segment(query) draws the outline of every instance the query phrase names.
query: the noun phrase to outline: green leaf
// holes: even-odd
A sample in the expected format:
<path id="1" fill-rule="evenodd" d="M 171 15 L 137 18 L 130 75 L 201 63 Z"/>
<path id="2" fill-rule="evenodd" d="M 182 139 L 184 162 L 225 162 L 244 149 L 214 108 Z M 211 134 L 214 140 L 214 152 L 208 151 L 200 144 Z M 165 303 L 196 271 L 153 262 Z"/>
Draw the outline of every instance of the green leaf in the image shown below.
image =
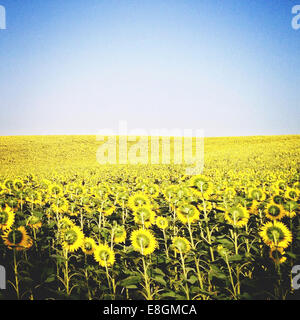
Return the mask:
<path id="1" fill-rule="evenodd" d="M 120 286 L 125 287 L 133 285 L 135 285 L 139 284 L 142 280 L 141 276 L 130 276 L 125 279 L 121 280 L 119 283 Z"/>

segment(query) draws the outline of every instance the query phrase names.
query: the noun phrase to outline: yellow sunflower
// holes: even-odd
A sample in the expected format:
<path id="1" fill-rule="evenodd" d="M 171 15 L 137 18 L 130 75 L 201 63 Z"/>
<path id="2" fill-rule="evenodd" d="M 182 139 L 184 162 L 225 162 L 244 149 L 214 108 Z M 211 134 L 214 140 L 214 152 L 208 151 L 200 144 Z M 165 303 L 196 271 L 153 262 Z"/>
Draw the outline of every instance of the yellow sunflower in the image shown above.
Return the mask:
<path id="1" fill-rule="evenodd" d="M 75 226 L 75 225 L 72 220 L 67 217 L 64 217 L 58 221 L 59 230 L 60 229 L 65 230 L 71 228 Z"/>
<path id="2" fill-rule="evenodd" d="M 193 193 L 198 196 L 202 197 L 206 197 L 210 195 L 213 191 L 212 184 L 208 178 L 206 176 L 202 175 L 195 175 L 190 179 L 189 184 Z"/>
<path id="3" fill-rule="evenodd" d="M 245 226 L 248 222 L 249 218 L 249 213 L 245 207 L 239 206 L 235 206 L 226 211 L 224 217 L 227 222 L 232 225 L 236 227 L 241 227 Z"/>
<path id="4" fill-rule="evenodd" d="M 96 248 L 97 247 L 95 242 L 94 239 L 87 237 L 85 237 L 81 246 L 82 251 L 86 254 L 89 255 L 93 254 Z"/>
<path id="5" fill-rule="evenodd" d="M 97 246 L 94 252 L 94 256 L 95 260 L 99 263 L 100 266 L 104 267 L 108 267 L 112 266 L 115 262 L 115 254 L 114 252 L 108 245 L 104 244 L 105 245 L 101 244 L 98 246 Z"/>
<path id="6" fill-rule="evenodd" d="M 9 230 L 9 229 L 5 231 L 4 235 L 2 237 L 4 241 L 4 244 L 10 249 L 15 249 L 18 251 L 24 250 L 30 248 L 32 245 L 32 240 L 29 235 L 28 235 L 24 226 L 18 227 L 20 228 Z"/>
<path id="7" fill-rule="evenodd" d="M 292 218 L 296 216 L 296 212 L 299 208 L 299 206 L 297 202 L 292 200 L 289 200 L 283 205 L 285 210 L 285 215 L 290 218 Z"/>
<path id="8" fill-rule="evenodd" d="M 133 214 L 135 223 L 140 224 L 146 227 L 147 228 L 154 224 L 155 220 L 155 212 L 151 210 L 152 209 L 148 206 L 143 206 L 134 210 Z"/>
<path id="9" fill-rule="evenodd" d="M 154 251 L 158 245 L 157 241 L 155 237 L 152 232 L 146 229 L 140 229 L 132 232 L 131 237 L 131 242 L 134 249 L 139 252 L 143 255 L 148 255 L 154 252 Z"/>
<path id="10" fill-rule="evenodd" d="M 48 193 L 53 196 L 55 197 L 62 196 L 63 194 L 63 190 L 61 186 L 57 184 L 56 184 L 53 183 L 48 186 Z"/>
<path id="11" fill-rule="evenodd" d="M 135 210 L 139 208 L 139 207 L 146 206 L 150 206 L 150 200 L 147 195 L 146 195 L 141 192 L 138 192 L 133 195 L 129 197 L 128 201 L 128 205 L 130 209 Z"/>
<path id="12" fill-rule="evenodd" d="M 41 218 L 36 215 L 32 215 L 28 217 L 27 221 L 27 225 L 28 225 L 33 229 L 37 229 L 41 228 L 42 224 L 42 222 Z"/>
<path id="13" fill-rule="evenodd" d="M 264 212 L 267 218 L 273 220 L 281 220 L 285 215 L 285 211 L 283 206 L 272 202 L 268 204 L 265 209 Z"/>
<path id="14" fill-rule="evenodd" d="M 22 180 L 20 179 L 15 179 L 13 182 L 13 188 L 17 191 L 21 191 L 24 186 L 24 184 Z"/>
<path id="15" fill-rule="evenodd" d="M 151 184 L 147 186 L 146 187 L 145 192 L 148 194 L 153 198 L 154 198 L 158 197 L 159 193 L 159 187 L 155 184 Z"/>
<path id="16" fill-rule="evenodd" d="M 285 262 L 286 261 L 286 257 L 284 256 L 285 252 L 283 248 L 279 247 L 272 247 L 271 249 L 270 247 L 269 257 L 273 260 L 275 264 L 280 264 Z"/>
<path id="17" fill-rule="evenodd" d="M 84 234 L 78 226 L 72 226 L 71 228 L 63 229 L 62 228 L 61 233 L 62 247 L 66 250 L 70 252 L 74 252 L 82 246 L 84 238 Z"/>
<path id="18" fill-rule="evenodd" d="M 272 247 L 274 246 L 279 247 L 285 248 L 289 246 L 289 245 L 292 241 L 292 235 L 290 230 L 281 222 L 275 220 L 275 221 L 271 222 L 267 222 L 266 224 L 262 226 L 260 231 L 259 234 L 264 242 L 269 246 Z"/>
<path id="19" fill-rule="evenodd" d="M 127 234 L 127 233 L 124 226 L 120 226 L 118 225 L 113 227 L 113 241 L 116 243 L 121 243 L 125 242 Z"/>
<path id="20" fill-rule="evenodd" d="M 0 206 L 0 230 L 5 230 L 10 229 L 14 222 L 15 218 L 15 214 L 13 210 L 10 207 L 6 206 L 3 210 Z"/>
<path id="21" fill-rule="evenodd" d="M 172 240 L 172 244 L 175 251 L 175 252 L 185 254 L 189 252 L 191 248 L 190 242 L 185 238 L 183 237 L 174 237 Z"/>
<path id="22" fill-rule="evenodd" d="M 160 216 L 159 215 L 156 219 L 156 223 L 157 227 L 163 230 L 167 229 L 169 224 L 168 219 L 164 217 Z"/>
<path id="23" fill-rule="evenodd" d="M 298 191 L 295 189 L 288 187 L 287 186 L 287 190 L 286 190 L 284 195 L 285 197 L 286 198 L 292 200 L 297 201 L 298 197 Z"/>
<path id="24" fill-rule="evenodd" d="M 198 209 L 197 211 L 197 208 L 190 204 L 186 203 L 184 203 L 176 211 L 178 219 L 183 223 L 185 224 L 188 223 L 192 223 L 200 219 L 199 218 L 200 213 Z"/>
<path id="25" fill-rule="evenodd" d="M 248 192 L 248 197 L 253 200 L 260 201 L 264 201 L 266 199 L 266 195 L 264 191 L 260 188 L 250 188 Z"/>
<path id="26" fill-rule="evenodd" d="M 67 212 L 69 208 L 69 204 L 67 200 L 65 198 L 59 197 L 60 198 L 55 198 L 53 203 L 51 205 L 51 209 L 55 212 L 61 213 L 65 213 Z"/>

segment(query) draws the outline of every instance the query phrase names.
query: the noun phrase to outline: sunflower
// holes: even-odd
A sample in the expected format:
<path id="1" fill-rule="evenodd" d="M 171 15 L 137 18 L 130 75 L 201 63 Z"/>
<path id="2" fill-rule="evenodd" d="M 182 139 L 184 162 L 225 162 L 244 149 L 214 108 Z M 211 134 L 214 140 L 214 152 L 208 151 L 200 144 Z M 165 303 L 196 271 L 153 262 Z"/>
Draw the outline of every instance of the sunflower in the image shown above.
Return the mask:
<path id="1" fill-rule="evenodd" d="M 109 216 L 113 214 L 116 209 L 116 208 L 111 200 L 107 199 L 102 205 L 101 204 L 100 211 L 103 212 L 104 216 Z"/>
<path id="2" fill-rule="evenodd" d="M 59 229 L 65 230 L 71 228 L 75 226 L 75 225 L 72 220 L 71 221 L 68 217 L 64 217 L 58 221 L 58 222 Z"/>
<path id="3" fill-rule="evenodd" d="M 192 205 L 187 203 L 183 203 L 176 211 L 178 219 L 183 223 L 185 224 L 188 223 L 192 223 L 200 219 L 199 218 L 200 212 Z"/>
<path id="4" fill-rule="evenodd" d="M 101 245 L 97 246 L 94 252 L 94 257 L 97 262 L 103 267 L 109 267 L 113 265 L 115 261 L 115 254 L 113 250 L 107 245 L 99 244 Z"/>
<path id="5" fill-rule="evenodd" d="M 159 215 L 156 219 L 156 223 L 157 227 L 163 230 L 167 229 L 169 224 L 168 219 L 164 217 L 160 216 Z"/>
<path id="6" fill-rule="evenodd" d="M 264 191 L 260 188 L 250 188 L 248 192 L 248 197 L 253 200 L 260 201 L 264 201 L 266 199 L 266 195 Z"/>
<path id="7" fill-rule="evenodd" d="M 158 197 L 159 193 L 159 188 L 158 186 L 154 184 L 149 184 L 151 185 L 146 186 L 145 192 L 148 194 L 153 198 L 154 198 Z"/>
<path id="8" fill-rule="evenodd" d="M 48 187 L 48 193 L 51 195 L 56 197 L 61 196 L 63 195 L 63 191 L 62 187 L 57 184 L 50 184 Z"/>
<path id="9" fill-rule="evenodd" d="M 287 185 L 287 184 L 286 182 L 282 180 L 278 180 L 275 184 L 275 188 L 280 190 L 283 191 L 286 189 Z"/>
<path id="10" fill-rule="evenodd" d="M 287 217 L 292 218 L 296 216 L 296 212 L 299 208 L 299 206 L 297 202 L 295 201 L 290 200 L 288 201 L 284 204 L 285 214 Z"/>
<path id="11" fill-rule="evenodd" d="M 32 240 L 29 235 L 28 235 L 24 226 L 18 227 L 20 228 L 10 230 L 6 230 L 3 236 L 4 244 L 10 249 L 15 249 L 18 251 L 24 250 L 30 248 L 32 245 Z"/>
<path id="12" fill-rule="evenodd" d="M 19 179 L 15 179 L 13 182 L 13 186 L 14 190 L 18 191 L 23 190 L 21 189 L 25 186 L 24 185 L 23 181 Z"/>
<path id="13" fill-rule="evenodd" d="M 128 201 L 128 205 L 130 209 L 135 210 L 139 208 L 139 207 L 146 206 L 150 206 L 150 200 L 147 195 L 144 194 L 140 192 L 138 192 L 133 195 L 129 197 Z"/>
<path id="14" fill-rule="evenodd" d="M 84 234 L 83 233 L 79 227 L 75 225 L 74 224 L 71 228 L 63 229 L 62 228 L 61 233 L 62 247 L 66 250 L 70 252 L 74 252 L 75 251 L 82 246 L 84 238 Z"/>
<path id="15" fill-rule="evenodd" d="M 177 187 L 174 185 L 170 185 L 172 186 L 169 186 L 165 189 L 163 190 L 163 194 L 166 200 L 170 202 L 173 202 L 177 195 L 176 196 Z"/>
<path id="16" fill-rule="evenodd" d="M 191 248 L 190 242 L 185 238 L 183 237 L 174 237 L 172 240 L 172 244 L 175 252 L 185 254 L 189 252 Z"/>
<path id="17" fill-rule="evenodd" d="M 86 254 L 89 255 L 93 254 L 96 248 L 96 244 L 94 240 L 94 239 L 87 237 L 85 237 L 81 246 L 82 251 Z"/>
<path id="18" fill-rule="evenodd" d="M 292 241 L 292 235 L 289 229 L 281 222 L 275 220 L 275 221 L 271 222 L 267 222 L 266 224 L 262 226 L 260 231 L 259 234 L 264 242 L 269 246 L 273 247 L 273 246 L 285 248 L 289 246 L 289 245 Z"/>
<path id="19" fill-rule="evenodd" d="M 69 207 L 69 205 L 68 201 L 64 198 L 60 197 L 61 198 L 57 198 L 53 201 L 55 202 L 51 204 L 51 209 L 55 212 L 60 213 L 64 213 L 68 211 Z"/>
<path id="20" fill-rule="evenodd" d="M 287 186 L 287 190 L 286 190 L 284 195 L 286 199 L 297 201 L 298 195 L 298 191 L 295 189 L 288 187 Z"/>
<path id="21" fill-rule="evenodd" d="M 251 204 L 250 205 L 249 210 L 248 208 L 249 213 L 254 214 L 256 214 L 254 215 L 258 214 L 259 206 L 259 202 L 257 200 L 253 200 Z"/>
<path id="22" fill-rule="evenodd" d="M 15 214 L 13 210 L 10 207 L 6 206 L 5 209 L 2 209 L 0 206 L 0 230 L 3 230 L 10 229 L 14 222 L 15 218 Z"/>
<path id="23" fill-rule="evenodd" d="M 209 195 L 213 192 L 212 185 L 208 178 L 203 175 L 196 175 L 192 177 L 189 182 L 189 186 L 191 187 L 192 192 L 196 195 L 201 197 L 205 197 Z"/>
<path id="24" fill-rule="evenodd" d="M 134 218 L 135 223 L 140 224 L 141 224 L 147 228 L 154 224 L 155 220 L 155 212 L 151 210 L 151 208 L 147 206 L 143 206 L 138 208 L 133 212 Z"/>
<path id="25" fill-rule="evenodd" d="M 146 229 L 140 229 L 132 232 L 131 237 L 131 242 L 134 249 L 139 252 L 143 255 L 147 255 L 153 253 L 157 246 L 158 246 L 157 241 L 155 237 L 152 232 Z"/>
<path id="26" fill-rule="evenodd" d="M 283 206 L 272 202 L 268 204 L 265 209 L 264 212 L 267 218 L 273 220 L 281 220 L 285 215 L 285 211 Z"/>
<path id="27" fill-rule="evenodd" d="M 3 184 L 4 184 L 5 188 L 10 191 L 13 190 L 13 184 L 14 186 L 13 181 L 14 180 L 8 179 L 6 179 Z"/>
<path id="28" fill-rule="evenodd" d="M 249 218 L 249 213 L 245 207 L 239 206 L 235 206 L 226 211 L 224 217 L 226 221 L 236 227 L 241 227 L 245 226 L 248 222 Z"/>
<path id="29" fill-rule="evenodd" d="M 273 260 L 275 264 L 280 264 L 286 261 L 286 257 L 284 256 L 285 252 L 283 248 L 279 247 L 273 247 L 270 249 L 269 256 L 272 260 Z"/>
<path id="30" fill-rule="evenodd" d="M 278 192 L 276 193 L 272 196 L 272 202 L 276 203 L 277 204 L 282 204 L 284 203 L 284 199 Z"/>
<path id="31" fill-rule="evenodd" d="M 113 236 L 114 234 L 113 241 L 116 243 L 121 243 L 125 242 L 127 234 L 127 233 L 124 226 L 122 226 L 116 225 L 118 226 L 114 226 L 113 231 Z"/>
<path id="32" fill-rule="evenodd" d="M 33 229 L 37 229 L 41 228 L 42 224 L 42 222 L 41 218 L 36 215 L 32 215 L 28 217 L 27 224 Z"/>

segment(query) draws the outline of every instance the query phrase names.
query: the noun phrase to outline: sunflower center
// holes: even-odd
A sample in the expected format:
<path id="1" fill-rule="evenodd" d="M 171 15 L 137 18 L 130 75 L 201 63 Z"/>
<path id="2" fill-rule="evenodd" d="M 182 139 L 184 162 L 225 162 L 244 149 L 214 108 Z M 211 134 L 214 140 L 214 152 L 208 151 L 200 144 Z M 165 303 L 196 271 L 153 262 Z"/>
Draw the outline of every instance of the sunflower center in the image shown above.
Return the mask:
<path id="1" fill-rule="evenodd" d="M 99 252 L 99 256 L 101 260 L 107 261 L 109 257 L 109 252 L 108 254 L 107 250 L 103 250 Z"/>
<path id="2" fill-rule="evenodd" d="M 85 242 L 84 246 L 87 251 L 88 251 L 92 250 L 93 247 L 91 243 L 89 242 Z"/>
<path id="3" fill-rule="evenodd" d="M 148 247 L 150 243 L 150 239 L 145 235 L 138 235 L 137 238 L 137 242 L 141 248 L 146 248 Z"/>
<path id="4" fill-rule="evenodd" d="M 174 244 L 175 246 L 179 251 L 184 252 L 186 249 L 186 245 L 185 241 L 181 239 L 177 239 Z"/>
<path id="5" fill-rule="evenodd" d="M 75 231 L 73 230 L 70 230 L 66 231 L 64 238 L 65 242 L 69 243 L 67 244 L 70 245 L 71 245 L 75 243 L 78 237 Z"/>
<path id="6" fill-rule="evenodd" d="M 23 236 L 22 232 L 18 230 L 14 230 L 9 233 L 8 238 L 9 242 L 14 244 L 16 245 L 22 242 L 23 238 Z"/>
<path id="7" fill-rule="evenodd" d="M 279 242 L 284 239 L 284 235 L 282 231 L 279 228 L 275 227 L 271 227 L 268 231 L 268 235 L 269 239 L 270 239 L 276 243 Z"/>
<path id="8" fill-rule="evenodd" d="M 2 211 L 1 213 L 0 211 L 0 224 L 4 224 L 7 223 L 8 219 L 8 215 L 7 213 Z"/>
<path id="9" fill-rule="evenodd" d="M 280 208 L 279 208 L 276 206 L 270 206 L 269 210 L 268 211 L 271 216 L 276 217 L 280 214 Z"/>

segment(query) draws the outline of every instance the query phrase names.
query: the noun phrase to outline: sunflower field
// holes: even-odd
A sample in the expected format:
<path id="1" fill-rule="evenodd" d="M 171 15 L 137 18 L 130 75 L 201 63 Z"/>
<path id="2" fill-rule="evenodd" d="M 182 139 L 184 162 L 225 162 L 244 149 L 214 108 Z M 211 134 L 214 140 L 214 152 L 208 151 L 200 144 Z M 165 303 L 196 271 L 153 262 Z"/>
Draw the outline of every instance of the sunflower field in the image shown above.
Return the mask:
<path id="1" fill-rule="evenodd" d="M 96 152 L 99 145 L 94 136 L 56 136 L 20 137 L 0 137 L 0 265 L 5 266 L 7 282 L 6 290 L 0 290 L 0 299 L 30 299 L 34 300 L 55 299 L 163 300 L 294 299 L 300 293 L 292 287 L 293 278 L 292 268 L 300 262 L 300 136 L 205 138 L 205 169 L 200 175 L 186 176 L 184 165 L 99 165 L 96 160 Z"/>

